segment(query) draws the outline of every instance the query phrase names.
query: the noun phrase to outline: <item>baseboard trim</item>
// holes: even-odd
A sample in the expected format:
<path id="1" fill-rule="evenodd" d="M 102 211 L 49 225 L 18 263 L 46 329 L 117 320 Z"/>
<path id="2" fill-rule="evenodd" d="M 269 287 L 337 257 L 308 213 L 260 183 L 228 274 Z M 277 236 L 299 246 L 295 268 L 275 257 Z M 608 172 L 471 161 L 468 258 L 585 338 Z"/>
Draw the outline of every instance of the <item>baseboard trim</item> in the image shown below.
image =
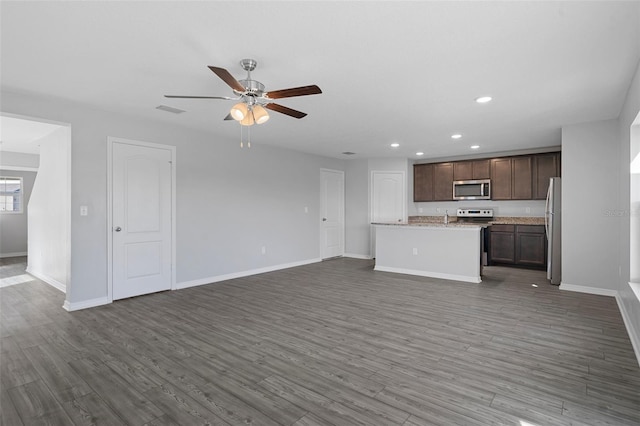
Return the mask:
<path id="1" fill-rule="evenodd" d="M 576 292 L 607 296 L 612 297 L 616 297 L 618 293 L 617 290 L 598 288 L 593 287 L 570 284 L 565 283 L 561 281 L 559 288 L 561 290 L 571 291 Z"/>
<path id="2" fill-rule="evenodd" d="M 44 282 L 50 285 L 60 291 L 66 294 L 66 285 L 46 275 L 36 271 L 29 267 L 27 267 L 26 272 Z"/>
<path id="3" fill-rule="evenodd" d="M 224 281 L 254 275 L 300 266 L 321 262 L 322 258 L 314 258 L 301 261 L 282 264 L 259 268 L 233 273 L 221 275 L 177 283 L 176 285 L 176 289 L 182 289 Z"/>
<path id="4" fill-rule="evenodd" d="M 373 258 L 369 255 L 365 255 L 352 253 L 346 253 L 342 256 L 345 257 L 359 259 L 370 260 Z"/>
<path id="5" fill-rule="evenodd" d="M 433 272 L 400 268 L 381 266 L 375 265 L 374 270 L 378 271 L 389 272 L 413 275 L 435 278 L 474 283 L 480 283 L 481 281 L 480 277 L 467 276 L 448 274 Z"/>
<path id="6" fill-rule="evenodd" d="M 640 330 L 636 330 L 634 327 L 628 312 L 627 311 L 621 297 L 617 293 L 616 297 L 615 297 L 624 322 L 625 326 L 634 350 L 639 367 L 640 365 Z"/>
<path id="7" fill-rule="evenodd" d="M 70 312 L 95 307 L 112 303 L 107 297 L 101 297 L 97 298 L 79 302 L 72 303 L 67 300 L 66 299 L 63 305 L 63 309 Z"/>
<path id="8" fill-rule="evenodd" d="M 27 256 L 28 253 L 26 252 L 15 252 L 13 253 L 6 253 L 0 254 L 0 258 L 4 258 L 17 257 Z"/>

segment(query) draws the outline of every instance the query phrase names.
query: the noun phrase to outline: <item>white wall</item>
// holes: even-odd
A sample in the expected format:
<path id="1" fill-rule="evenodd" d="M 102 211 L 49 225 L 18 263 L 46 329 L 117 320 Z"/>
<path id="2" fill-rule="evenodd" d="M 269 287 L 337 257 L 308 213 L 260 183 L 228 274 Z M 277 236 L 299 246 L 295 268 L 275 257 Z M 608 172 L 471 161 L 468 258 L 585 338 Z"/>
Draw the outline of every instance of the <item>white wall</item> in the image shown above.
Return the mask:
<path id="1" fill-rule="evenodd" d="M 25 153 L 13 152 L 2 151 L 0 154 L 0 167 L 6 167 L 12 170 L 25 170 L 32 171 L 36 170 L 39 166 L 39 155 L 35 154 L 29 154 Z"/>
<path id="2" fill-rule="evenodd" d="M 345 256 L 362 257 L 366 258 L 370 257 L 370 231 L 368 205 L 369 207 L 369 168 L 367 159 L 360 159 L 358 160 L 347 160 L 345 167 L 345 196 L 346 200 L 345 207 L 345 221 L 346 225 L 345 234 Z"/>
<path id="3" fill-rule="evenodd" d="M 70 282 L 70 204 L 71 198 L 70 187 L 70 128 L 62 127 L 43 138 L 40 147 L 40 164 L 31 195 L 28 208 L 28 262 L 27 271 L 65 292 Z"/>
<path id="4" fill-rule="evenodd" d="M 563 155 L 562 168 L 562 279 L 561 288 L 569 286 L 582 288 L 586 291 L 613 295 L 618 287 L 619 277 L 619 219 L 615 213 L 619 205 L 620 193 L 619 189 L 620 179 L 619 161 L 620 151 L 618 125 L 617 120 L 603 121 L 566 126 L 562 130 Z"/>
<path id="5" fill-rule="evenodd" d="M 2 92 L 3 112 L 39 117 L 72 124 L 71 282 L 66 301 L 71 306 L 105 298 L 107 293 L 107 171 L 106 144 L 108 136 L 177 146 L 177 282 L 187 284 L 245 271 L 319 259 L 320 203 L 320 168 L 344 170 L 344 161 L 262 146 L 255 137 L 252 149 L 240 149 L 236 139 L 230 140 L 178 126 L 92 109 L 64 101 L 7 92 Z M 81 205 L 89 206 L 89 215 L 81 217 L 78 210 Z M 267 254 L 261 255 L 261 246 L 266 246 Z M 309 213 L 304 213 L 304 207 L 309 207 Z M 217 124 L 212 123 L 212 132 Z"/>
<path id="6" fill-rule="evenodd" d="M 4 257 L 23 256 L 27 254 L 27 222 L 28 204 L 36 176 L 36 172 L 28 171 L 5 170 L 0 168 L 0 176 L 19 177 L 23 179 L 23 213 L 0 214 L 0 258 Z M 3 158 L 6 153 L 6 151 L 2 153 Z"/>
<path id="7" fill-rule="evenodd" d="M 631 186 L 630 163 L 640 150 L 640 122 L 636 121 L 632 135 L 631 127 L 638 118 L 640 113 L 640 63 L 639 63 L 619 119 L 619 139 L 620 153 L 618 167 L 620 174 L 619 186 L 620 190 L 620 201 L 618 209 L 621 213 L 618 217 L 619 234 L 618 247 L 621 275 L 618 279 L 618 302 L 639 362 L 640 364 L 640 294 L 635 294 L 631 287 L 631 270 L 640 271 L 640 251 L 632 252 L 630 248 L 632 244 L 640 249 L 640 175 L 634 175 L 634 187 Z M 634 285 L 640 291 L 640 278 L 637 274 L 633 278 Z M 632 220 L 635 226 L 632 233 L 631 224 Z"/>

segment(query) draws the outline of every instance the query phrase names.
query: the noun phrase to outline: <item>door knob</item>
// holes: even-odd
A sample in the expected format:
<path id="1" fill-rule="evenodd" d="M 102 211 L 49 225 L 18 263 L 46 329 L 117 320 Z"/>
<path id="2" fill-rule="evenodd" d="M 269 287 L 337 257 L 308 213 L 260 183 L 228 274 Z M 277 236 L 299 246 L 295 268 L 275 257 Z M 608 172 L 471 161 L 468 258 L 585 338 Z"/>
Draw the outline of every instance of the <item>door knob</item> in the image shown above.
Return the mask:
<path id="1" fill-rule="evenodd" d="M 122 228 L 118 226 L 118 227 L 115 228 L 115 232 L 119 232 L 123 229 Z"/>
<path id="2" fill-rule="evenodd" d="M 327 221 L 327 218 L 322 218 L 322 221 Z"/>

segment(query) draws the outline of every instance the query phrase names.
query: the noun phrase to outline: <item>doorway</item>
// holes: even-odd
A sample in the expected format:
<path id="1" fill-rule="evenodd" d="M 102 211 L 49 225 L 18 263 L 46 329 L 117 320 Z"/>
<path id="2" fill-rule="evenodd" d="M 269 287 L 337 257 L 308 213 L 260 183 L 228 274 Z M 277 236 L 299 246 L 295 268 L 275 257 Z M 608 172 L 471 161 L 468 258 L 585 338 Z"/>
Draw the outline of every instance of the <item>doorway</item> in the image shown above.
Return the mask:
<path id="1" fill-rule="evenodd" d="M 371 171 L 371 222 L 402 222 L 406 220 L 406 180 L 404 171 Z M 371 225 L 371 255 L 375 259 L 376 238 L 375 240 L 375 228 Z"/>
<path id="2" fill-rule="evenodd" d="M 344 172 L 335 170 L 321 169 L 321 202 L 320 206 L 321 222 L 320 242 L 321 246 L 321 259 L 327 259 L 344 255 L 344 220 L 345 215 L 344 206 Z"/>
<path id="3" fill-rule="evenodd" d="M 108 138 L 109 158 L 109 208 L 108 229 L 109 259 L 108 278 L 109 286 L 108 297 L 110 301 L 167 290 L 175 288 L 175 147 L 136 141 Z"/>

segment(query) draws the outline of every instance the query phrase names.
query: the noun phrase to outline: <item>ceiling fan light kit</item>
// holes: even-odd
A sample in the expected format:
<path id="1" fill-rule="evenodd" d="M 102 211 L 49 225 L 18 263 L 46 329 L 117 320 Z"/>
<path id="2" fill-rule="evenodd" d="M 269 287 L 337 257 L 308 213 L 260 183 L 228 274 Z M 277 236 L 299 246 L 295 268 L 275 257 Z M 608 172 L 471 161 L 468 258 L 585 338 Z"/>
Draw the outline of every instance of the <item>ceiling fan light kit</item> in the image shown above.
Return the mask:
<path id="1" fill-rule="evenodd" d="M 251 72 L 257 67 L 257 62 L 253 59 L 242 59 L 240 64 L 247 73 L 247 79 L 237 80 L 225 69 L 212 66 L 207 67 L 231 88 L 237 97 L 236 98 L 213 96 L 193 96 L 165 95 L 165 97 L 172 98 L 199 99 L 219 99 L 240 101 L 231 108 L 226 120 L 232 118 L 244 126 L 250 126 L 254 124 L 263 124 L 270 119 L 267 109 L 299 119 L 304 117 L 308 114 L 272 102 L 276 99 L 317 94 L 323 93 L 317 85 L 305 86 L 268 92 L 266 92 L 263 84 L 251 78 Z"/>

